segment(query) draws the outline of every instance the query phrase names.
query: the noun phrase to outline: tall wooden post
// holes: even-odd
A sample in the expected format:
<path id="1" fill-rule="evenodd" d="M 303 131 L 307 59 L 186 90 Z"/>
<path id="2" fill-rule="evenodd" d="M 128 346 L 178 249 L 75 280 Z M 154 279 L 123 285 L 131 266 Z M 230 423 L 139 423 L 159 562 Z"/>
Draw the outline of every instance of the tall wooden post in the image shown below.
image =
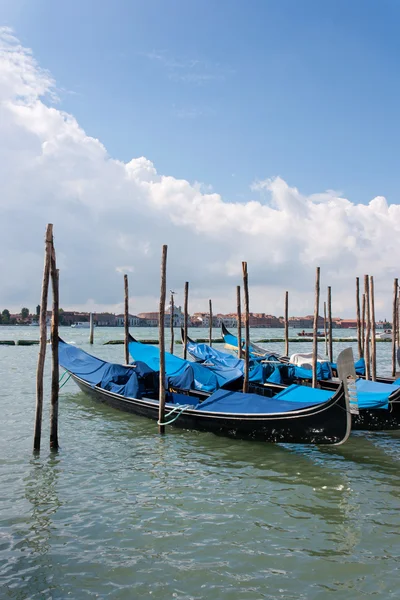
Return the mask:
<path id="1" fill-rule="evenodd" d="M 128 279 L 128 275 L 124 273 L 124 342 L 125 360 L 125 364 L 128 365 L 129 363 L 129 300 Z"/>
<path id="2" fill-rule="evenodd" d="M 90 323 L 89 330 L 90 328 L 89 339 L 89 343 L 92 344 L 93 344 L 94 338 L 94 324 L 93 313 L 91 312 L 89 316 L 90 318 Z"/>
<path id="3" fill-rule="evenodd" d="M 396 323 L 397 331 L 397 347 L 399 347 L 400 345 L 400 290 L 397 296 L 397 319 Z"/>
<path id="4" fill-rule="evenodd" d="M 187 351 L 188 319 L 188 304 L 189 286 L 189 282 L 185 282 L 184 291 L 184 355 L 183 357 L 186 361 L 187 357 Z"/>
<path id="5" fill-rule="evenodd" d="M 328 316 L 328 334 L 329 338 L 328 353 L 329 362 L 333 362 L 333 350 L 332 327 L 332 309 L 331 290 L 331 286 L 328 286 L 327 291 Z"/>
<path id="6" fill-rule="evenodd" d="M 396 373 L 396 342 L 397 320 L 397 304 L 398 282 L 398 278 L 394 279 L 393 297 L 393 301 L 392 324 L 392 376 L 395 377 Z"/>
<path id="7" fill-rule="evenodd" d="M 172 292 L 171 291 L 170 302 L 170 335 L 171 339 L 170 344 L 170 353 L 173 354 L 174 352 L 174 296 Z"/>
<path id="8" fill-rule="evenodd" d="M 53 298 L 51 332 L 52 362 L 51 389 L 50 420 L 50 449 L 54 450 L 58 450 L 59 446 L 58 439 L 58 416 L 59 394 L 59 340 L 58 330 L 59 324 L 59 272 L 56 266 L 56 257 L 53 240 L 51 252 L 51 268 L 50 268 L 52 284 Z"/>
<path id="9" fill-rule="evenodd" d="M 365 315 L 366 319 L 365 330 L 364 355 L 365 359 L 365 367 L 366 379 L 370 379 L 370 324 L 371 326 L 370 317 L 370 309 L 369 286 L 369 276 L 364 274 L 364 284 L 365 306 Z"/>
<path id="10" fill-rule="evenodd" d="M 370 276 L 370 294 L 371 316 L 370 320 L 371 322 L 371 367 L 372 381 L 376 381 L 376 327 L 375 316 L 374 293 L 374 281 L 373 276 Z"/>
<path id="11" fill-rule="evenodd" d="M 327 326 L 327 317 L 326 302 L 324 302 L 324 328 L 325 346 L 325 355 L 328 356 L 328 345 Z"/>
<path id="12" fill-rule="evenodd" d="M 358 351 L 360 360 L 363 356 L 362 332 L 361 324 L 360 305 L 360 294 L 359 277 L 356 277 L 356 305 L 357 327 L 357 331 Z"/>
<path id="13" fill-rule="evenodd" d="M 362 296 L 362 315 L 361 328 L 362 348 L 362 357 L 364 357 L 365 349 L 365 324 L 366 304 L 365 293 L 363 293 Z"/>
<path id="14" fill-rule="evenodd" d="M 33 451 L 40 451 L 42 418 L 43 400 L 43 378 L 47 338 L 47 305 L 52 243 L 53 235 L 53 225 L 48 223 L 45 238 L 45 252 L 44 267 L 42 283 L 42 288 L 39 320 L 40 330 L 39 354 L 38 358 L 36 382 L 36 408 L 35 415 L 34 436 Z"/>
<path id="15" fill-rule="evenodd" d="M 285 356 L 289 356 L 289 335 L 288 330 L 289 326 L 288 311 L 288 291 L 286 291 L 285 294 L 284 318 L 284 324 L 285 330 L 284 328 L 285 344 Z"/>
<path id="16" fill-rule="evenodd" d="M 319 303 L 320 289 L 320 267 L 316 267 L 315 299 L 314 315 L 313 332 L 313 343 L 312 374 L 312 387 L 316 388 L 317 384 L 317 373 L 318 351 L 318 335 L 317 337 L 318 329 Z"/>
<path id="17" fill-rule="evenodd" d="M 237 328 L 238 350 L 238 358 L 241 359 L 242 357 L 242 327 L 241 304 L 241 298 L 240 285 L 238 285 L 236 289 L 237 293 Z"/>
<path id="18" fill-rule="evenodd" d="M 210 298 L 209 303 L 209 345 L 211 348 L 212 344 L 212 340 L 213 322 L 212 304 L 212 300 Z"/>
<path id="19" fill-rule="evenodd" d="M 165 338 L 164 321 L 165 311 L 166 289 L 166 274 L 167 252 L 167 245 L 163 245 L 162 250 L 161 273 L 160 304 L 159 302 L 159 349 L 160 347 L 159 359 L 159 433 L 164 435 L 165 431 L 164 419 L 165 411 Z"/>
<path id="20" fill-rule="evenodd" d="M 250 349 L 249 316 L 249 300 L 248 283 L 248 279 L 247 262 L 242 262 L 243 282 L 244 298 L 245 320 L 245 360 L 244 369 L 243 390 L 244 394 L 248 392 L 249 376 L 249 359 Z"/>

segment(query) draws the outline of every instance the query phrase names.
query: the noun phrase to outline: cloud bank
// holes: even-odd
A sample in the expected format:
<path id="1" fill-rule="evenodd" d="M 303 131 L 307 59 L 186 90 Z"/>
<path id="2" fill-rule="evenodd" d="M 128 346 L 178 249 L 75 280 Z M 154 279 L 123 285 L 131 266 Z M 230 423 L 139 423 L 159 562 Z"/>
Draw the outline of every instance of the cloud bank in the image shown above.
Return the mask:
<path id="1" fill-rule="evenodd" d="M 242 260 L 248 260 L 252 310 L 282 314 L 284 291 L 290 290 L 290 314 L 312 313 L 315 266 L 321 266 L 323 293 L 327 285 L 332 285 L 334 313 L 349 317 L 354 314 L 354 277 L 369 273 L 375 276 L 377 315 L 389 317 L 393 277 L 398 274 L 398 244 L 400 225 L 400 207 L 378 196 L 366 204 L 355 204 L 332 191 L 305 196 L 278 177 L 254 183 L 248 195 L 259 199 L 240 203 L 225 202 L 218 193 L 204 193 L 202 185 L 158 173 L 150 159 L 139 157 L 126 163 L 113 159 L 99 140 L 89 137 L 73 116 L 64 112 L 58 104 L 56 84 L 50 74 L 38 65 L 29 49 L 23 47 L 9 29 L 1 28 L 0 34 L 0 308 L 20 309 L 23 304 L 33 308 L 39 300 L 43 257 L 43 240 L 46 223 L 53 222 L 60 271 L 61 305 L 65 308 L 120 309 L 123 292 L 122 272 L 129 272 L 132 312 L 157 309 L 161 247 L 164 242 L 169 245 L 168 286 L 179 293 L 175 301 L 181 304 L 183 283 L 189 279 L 191 288 L 190 310 L 207 310 L 208 298 L 213 298 L 215 312 L 235 310 L 235 286 L 240 283 Z"/>

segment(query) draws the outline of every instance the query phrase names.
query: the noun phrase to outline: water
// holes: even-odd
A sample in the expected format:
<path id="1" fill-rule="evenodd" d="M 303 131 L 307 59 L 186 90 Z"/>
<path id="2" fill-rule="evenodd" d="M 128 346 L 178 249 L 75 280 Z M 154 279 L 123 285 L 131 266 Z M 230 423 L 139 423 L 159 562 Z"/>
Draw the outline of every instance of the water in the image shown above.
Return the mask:
<path id="1" fill-rule="evenodd" d="M 155 423 L 93 403 L 70 380 L 60 393 L 60 452 L 52 455 L 48 450 L 48 370 L 41 455 L 32 456 L 37 347 L 0 347 L 0 520 L 0 598 L 18 600 L 41 599 L 193 599 L 262 600 L 398 598 L 400 541 L 398 509 L 400 490 L 399 466 L 400 432 L 356 434 L 342 447 L 272 445 L 224 439 L 208 434 L 169 429 L 164 439 L 157 436 Z M 123 359 L 123 346 L 103 346 L 100 342 L 123 337 L 122 329 L 96 329 L 92 353 L 115 362 Z M 0 328 L 0 339 L 38 338 L 38 328 Z M 75 342 L 88 350 L 88 331 L 65 328 L 60 331 L 66 341 Z M 379 373 L 390 373 L 391 343 L 378 343 Z M 137 338 L 157 338 L 157 329 L 137 329 Z M 251 330 L 253 340 L 278 332 L 269 330 Z M 292 345 L 293 351 L 310 350 L 310 343 Z M 205 330 L 198 330 L 192 336 L 207 337 Z M 335 353 L 346 344 L 334 344 Z M 282 344 L 270 345 L 282 351 Z"/>

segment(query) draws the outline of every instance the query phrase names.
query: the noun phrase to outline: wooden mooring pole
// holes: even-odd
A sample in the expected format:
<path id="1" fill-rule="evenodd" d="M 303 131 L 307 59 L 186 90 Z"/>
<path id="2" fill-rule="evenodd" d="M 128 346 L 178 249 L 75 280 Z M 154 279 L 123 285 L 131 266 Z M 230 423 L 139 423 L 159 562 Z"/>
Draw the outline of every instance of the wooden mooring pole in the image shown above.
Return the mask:
<path id="1" fill-rule="evenodd" d="M 249 377 L 249 364 L 250 344 L 249 321 L 249 302 L 248 279 L 247 262 L 242 262 L 243 281 L 244 299 L 245 321 L 245 355 L 243 387 L 243 392 L 246 393 L 248 392 Z"/>
<path id="2" fill-rule="evenodd" d="M 316 267 L 315 299 L 314 315 L 313 332 L 313 340 L 312 377 L 312 387 L 316 388 L 317 384 L 317 374 L 318 352 L 318 335 L 317 337 L 318 329 L 319 303 L 320 289 L 320 267 Z"/>
<path id="3" fill-rule="evenodd" d="M 357 333 L 358 351 L 360 360 L 363 356 L 362 332 L 361 324 L 360 305 L 360 292 L 359 277 L 356 277 L 356 305 L 357 327 Z"/>
<path id="4" fill-rule="evenodd" d="M 397 321 L 397 305 L 398 283 L 398 278 L 394 278 L 393 299 L 392 324 L 392 376 L 395 377 L 396 373 L 396 343 Z"/>
<path id="5" fill-rule="evenodd" d="M 370 293 L 371 316 L 370 320 L 371 322 L 371 369 L 372 381 L 376 381 L 376 328 L 375 316 L 374 293 L 374 281 L 373 276 L 370 276 L 370 288 L 369 295 Z"/>
<path id="6" fill-rule="evenodd" d="M 170 353 L 173 354 L 174 352 L 174 296 L 172 292 L 171 291 L 170 302 L 170 336 L 171 340 L 170 341 Z"/>
<path id="7" fill-rule="evenodd" d="M 124 273 L 124 342 L 125 364 L 128 365 L 129 363 L 129 300 L 128 279 L 128 275 Z"/>
<path id="8" fill-rule="evenodd" d="M 327 326 L 327 317 L 326 302 L 324 302 L 324 328 L 325 346 L 325 355 L 328 356 L 328 345 Z"/>
<path id="9" fill-rule="evenodd" d="M 331 286 L 328 286 L 327 291 L 328 325 L 328 334 L 329 338 L 328 353 L 328 358 L 330 362 L 333 362 L 333 352 L 332 329 L 332 307 L 331 290 Z"/>
<path id="10" fill-rule="evenodd" d="M 51 266 L 50 271 L 51 275 L 53 298 L 52 312 L 51 333 L 52 363 L 51 388 L 50 421 L 50 449 L 55 451 L 59 449 L 58 434 L 58 417 L 59 395 L 59 336 L 58 332 L 59 324 L 59 271 L 56 266 L 56 256 L 53 239 L 51 251 Z"/>
<path id="11" fill-rule="evenodd" d="M 370 308 L 369 285 L 369 276 L 364 274 L 364 284 L 365 306 L 365 315 L 366 319 L 365 328 L 364 354 L 365 362 L 365 374 L 367 381 L 370 377 L 370 328 L 371 324 L 370 319 Z"/>
<path id="12" fill-rule="evenodd" d="M 162 250 L 161 273 L 160 301 L 159 306 L 159 386 L 159 417 L 158 421 L 160 434 L 165 434 L 164 416 L 165 414 L 165 336 L 164 323 L 165 311 L 166 289 L 166 274 L 167 252 L 167 245 L 163 245 Z"/>
<path id="13" fill-rule="evenodd" d="M 39 320 L 40 330 L 40 338 L 36 382 L 36 408 L 35 415 L 34 436 L 33 451 L 40 451 L 43 402 L 43 378 L 47 338 L 47 305 L 51 255 L 53 231 L 53 225 L 48 223 L 45 238 L 45 252 L 44 267 L 42 283 L 42 288 Z"/>
<path id="14" fill-rule="evenodd" d="M 92 344 L 93 344 L 94 340 L 94 324 L 93 313 L 91 312 L 89 316 L 89 321 L 90 325 L 89 326 L 90 331 L 89 336 L 89 343 Z"/>
<path id="15" fill-rule="evenodd" d="M 241 359 L 242 357 L 242 326 L 241 303 L 241 289 L 239 284 L 236 289 L 237 293 L 237 328 L 238 350 L 238 358 Z"/>
<path id="16" fill-rule="evenodd" d="M 361 332 L 362 352 L 362 357 L 364 357 L 365 349 L 365 322 L 366 304 L 365 293 L 363 293 L 362 296 L 362 313 L 361 328 Z"/>
<path id="17" fill-rule="evenodd" d="M 189 286 L 189 282 L 185 282 L 184 291 L 184 342 L 183 357 L 186 361 L 187 357 L 187 351 L 188 319 L 188 304 Z"/>
<path id="18" fill-rule="evenodd" d="M 286 291 L 285 294 L 284 318 L 284 324 L 285 330 L 284 328 L 285 344 L 285 350 L 284 352 L 285 356 L 289 356 L 289 334 L 288 329 L 289 329 L 288 308 L 288 291 Z"/>
<path id="19" fill-rule="evenodd" d="M 212 344 L 212 340 L 213 322 L 212 304 L 212 300 L 210 298 L 209 303 L 209 345 L 211 348 Z"/>

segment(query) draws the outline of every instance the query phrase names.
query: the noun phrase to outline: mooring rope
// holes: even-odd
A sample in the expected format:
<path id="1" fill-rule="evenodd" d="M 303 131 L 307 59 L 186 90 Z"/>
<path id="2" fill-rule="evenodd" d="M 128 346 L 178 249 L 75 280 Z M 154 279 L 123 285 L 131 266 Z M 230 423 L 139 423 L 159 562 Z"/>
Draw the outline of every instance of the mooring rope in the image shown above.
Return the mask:
<path id="1" fill-rule="evenodd" d="M 60 390 L 69 380 L 72 374 L 70 372 L 68 376 L 65 380 L 59 387 Z M 64 376 L 67 372 L 66 370 L 61 378 L 60 378 L 59 382 L 60 384 Z"/>
<path id="2" fill-rule="evenodd" d="M 177 406 L 173 408 L 170 412 L 163 416 L 167 418 L 173 414 L 174 412 L 179 411 L 177 415 L 172 419 L 163 423 L 158 420 L 157 423 L 159 426 L 163 426 L 171 424 L 178 419 L 181 415 L 186 409 L 190 408 L 190 405 L 185 405 L 181 406 Z"/>
<path id="3" fill-rule="evenodd" d="M 67 376 L 68 371 L 64 371 L 64 372 L 61 376 L 59 380 L 59 383 L 61 383 L 61 382 L 65 376 L 66 374 Z"/>

